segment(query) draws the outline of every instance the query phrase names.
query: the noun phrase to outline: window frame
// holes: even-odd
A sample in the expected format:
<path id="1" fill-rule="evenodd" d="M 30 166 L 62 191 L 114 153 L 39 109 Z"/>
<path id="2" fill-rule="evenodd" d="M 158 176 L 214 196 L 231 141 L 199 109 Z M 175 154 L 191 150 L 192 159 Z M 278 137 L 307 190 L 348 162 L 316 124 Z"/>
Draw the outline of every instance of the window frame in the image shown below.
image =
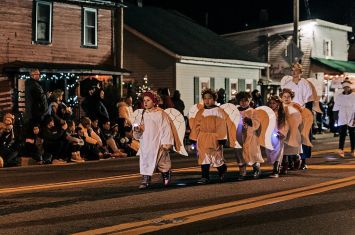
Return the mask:
<path id="1" fill-rule="evenodd" d="M 333 47 L 332 49 L 333 45 L 332 40 L 328 39 L 325 39 L 323 42 L 323 53 L 326 58 L 328 58 L 332 56 L 333 52 Z"/>
<path id="2" fill-rule="evenodd" d="M 41 44 L 51 44 L 52 42 L 53 14 L 53 2 L 45 1 L 34 1 L 33 21 L 33 28 L 32 33 L 33 31 L 33 37 L 32 39 L 34 43 Z M 50 11 L 49 18 L 48 27 L 49 25 L 48 40 L 38 39 L 38 12 L 39 6 L 40 4 L 49 6 Z"/>
<path id="3" fill-rule="evenodd" d="M 98 48 L 98 9 L 96 8 L 83 7 L 82 10 L 82 41 L 82 45 L 80 46 L 87 48 Z M 89 44 L 86 40 L 87 30 L 86 32 L 87 26 L 86 28 L 87 16 L 86 12 L 91 12 L 95 13 L 95 27 L 94 25 L 95 31 L 95 44 Z"/>

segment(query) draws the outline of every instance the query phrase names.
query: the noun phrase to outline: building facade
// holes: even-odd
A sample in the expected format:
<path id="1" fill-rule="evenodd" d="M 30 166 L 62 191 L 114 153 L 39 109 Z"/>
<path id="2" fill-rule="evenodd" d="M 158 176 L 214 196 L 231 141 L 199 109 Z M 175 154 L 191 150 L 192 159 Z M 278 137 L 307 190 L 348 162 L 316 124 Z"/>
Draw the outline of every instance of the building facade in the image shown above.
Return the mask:
<path id="1" fill-rule="evenodd" d="M 22 99 L 23 80 L 31 68 L 39 68 L 42 74 L 47 77 L 55 74 L 57 77 L 64 74 L 75 74 L 75 76 L 94 76 L 107 75 L 111 76 L 120 75 L 127 72 L 116 66 L 114 60 L 115 52 L 113 48 L 115 48 L 114 21 L 114 11 L 121 6 L 109 1 L 99 1 L 63 0 L 59 1 L 33 0 L 2 0 L 0 4 L 0 52 L 0 111 L 4 112 L 14 110 L 17 102 Z"/>

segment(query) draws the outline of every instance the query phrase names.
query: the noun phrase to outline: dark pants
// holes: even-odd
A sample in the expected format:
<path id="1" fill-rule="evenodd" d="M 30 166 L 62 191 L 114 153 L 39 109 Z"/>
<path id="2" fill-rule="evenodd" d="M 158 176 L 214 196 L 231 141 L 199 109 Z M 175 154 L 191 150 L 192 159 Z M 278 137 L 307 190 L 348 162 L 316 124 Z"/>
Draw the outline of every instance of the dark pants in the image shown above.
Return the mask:
<path id="1" fill-rule="evenodd" d="M 345 140 L 346 138 L 347 130 L 349 130 L 349 133 L 351 145 L 351 151 L 354 151 L 355 147 L 355 127 L 350 127 L 347 125 L 343 125 L 339 126 L 340 131 L 339 140 L 339 149 L 344 149 Z"/>
<path id="2" fill-rule="evenodd" d="M 16 151 L 12 149 L 5 147 L 1 147 L 0 150 L 0 156 L 3 157 L 5 167 L 8 166 L 16 166 L 18 163 L 18 151 Z"/>

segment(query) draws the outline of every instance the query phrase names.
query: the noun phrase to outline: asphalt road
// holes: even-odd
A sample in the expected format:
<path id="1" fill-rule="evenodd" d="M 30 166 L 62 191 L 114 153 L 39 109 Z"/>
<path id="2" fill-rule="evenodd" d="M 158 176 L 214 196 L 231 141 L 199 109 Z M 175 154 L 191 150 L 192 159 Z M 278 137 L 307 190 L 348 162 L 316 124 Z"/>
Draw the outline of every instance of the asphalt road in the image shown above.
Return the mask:
<path id="1" fill-rule="evenodd" d="M 0 169 L 0 234 L 70 234 L 83 232 L 83 234 L 139 234 L 143 233 L 160 234 L 355 234 L 355 158 L 348 156 L 344 159 L 339 159 L 334 152 L 338 140 L 331 138 L 315 141 L 314 156 L 309 162 L 309 169 L 305 171 L 293 171 L 286 176 L 274 179 L 268 177 L 272 167 L 267 164 L 262 165 L 263 174 L 261 179 L 240 181 L 236 180 L 237 170 L 231 149 L 225 151 L 229 169 L 226 183 L 219 183 L 215 171 L 211 171 L 212 183 L 207 185 L 199 185 L 195 182 L 200 178 L 200 171 L 193 156 L 185 157 L 173 155 L 173 181 L 171 186 L 162 188 L 160 174 L 154 175 L 152 188 L 147 190 L 138 190 L 140 179 L 138 172 L 138 158 L 107 160 L 60 166 L 32 166 L 28 167 Z"/>

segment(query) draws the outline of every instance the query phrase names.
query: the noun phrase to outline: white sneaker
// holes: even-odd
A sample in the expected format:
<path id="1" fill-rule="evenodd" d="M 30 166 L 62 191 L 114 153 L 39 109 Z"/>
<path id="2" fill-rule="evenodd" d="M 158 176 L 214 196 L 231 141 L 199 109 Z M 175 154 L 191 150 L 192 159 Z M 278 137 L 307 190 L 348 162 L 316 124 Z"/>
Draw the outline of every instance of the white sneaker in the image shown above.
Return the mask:
<path id="1" fill-rule="evenodd" d="M 338 153 L 339 157 L 344 158 L 345 156 L 344 151 L 340 149 L 339 149 Z"/>

